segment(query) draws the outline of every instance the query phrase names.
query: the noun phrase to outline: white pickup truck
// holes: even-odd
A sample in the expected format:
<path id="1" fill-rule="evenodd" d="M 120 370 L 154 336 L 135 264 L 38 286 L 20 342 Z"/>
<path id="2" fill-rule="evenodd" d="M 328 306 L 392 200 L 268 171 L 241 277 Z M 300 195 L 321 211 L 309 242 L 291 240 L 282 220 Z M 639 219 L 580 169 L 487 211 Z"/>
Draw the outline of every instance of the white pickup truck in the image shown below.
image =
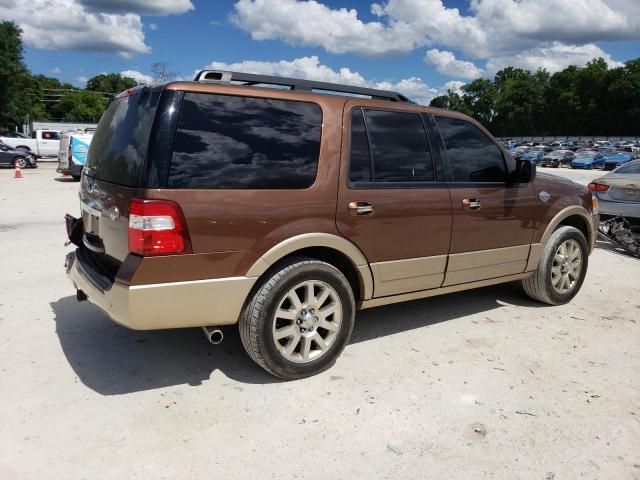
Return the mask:
<path id="1" fill-rule="evenodd" d="M 0 136 L 0 142 L 13 148 L 28 150 L 33 154 L 40 157 L 47 156 L 57 156 L 60 144 L 60 132 L 51 130 L 35 130 L 32 134 L 31 138 L 16 135 L 8 136 Z"/>

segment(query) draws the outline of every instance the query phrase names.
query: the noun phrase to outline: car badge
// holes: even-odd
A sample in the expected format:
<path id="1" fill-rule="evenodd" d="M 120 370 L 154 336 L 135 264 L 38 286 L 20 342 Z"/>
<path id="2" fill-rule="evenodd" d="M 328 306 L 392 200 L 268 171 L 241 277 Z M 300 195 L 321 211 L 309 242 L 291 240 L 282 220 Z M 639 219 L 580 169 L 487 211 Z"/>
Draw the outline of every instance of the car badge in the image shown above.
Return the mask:
<path id="1" fill-rule="evenodd" d="M 116 221 L 120 218 L 120 214 L 119 209 L 115 206 L 113 206 L 109 209 L 108 214 L 109 216 L 112 221 Z"/>
<path id="2" fill-rule="evenodd" d="M 89 182 L 87 186 L 87 189 L 88 193 L 94 193 L 95 189 L 96 191 L 96 186 L 95 182 Z"/>
<path id="3" fill-rule="evenodd" d="M 551 198 L 551 196 L 548 192 L 544 191 L 540 191 L 538 195 L 541 201 L 545 203 Z"/>

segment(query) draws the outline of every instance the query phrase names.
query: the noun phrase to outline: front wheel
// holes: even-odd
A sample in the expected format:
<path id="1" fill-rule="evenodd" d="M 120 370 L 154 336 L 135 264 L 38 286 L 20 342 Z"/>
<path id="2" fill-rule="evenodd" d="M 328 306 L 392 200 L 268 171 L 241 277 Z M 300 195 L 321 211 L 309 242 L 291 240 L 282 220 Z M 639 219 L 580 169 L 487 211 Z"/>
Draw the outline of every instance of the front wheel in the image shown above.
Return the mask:
<path id="1" fill-rule="evenodd" d="M 14 160 L 14 166 L 18 166 L 19 168 L 23 169 L 27 167 L 27 162 L 26 158 L 22 157 L 16 157 Z"/>
<path id="2" fill-rule="evenodd" d="M 239 322 L 240 336 L 246 351 L 253 360 L 272 375 L 285 379 L 299 379 L 319 373 L 331 367 L 347 344 L 351 336 L 355 313 L 355 300 L 350 284 L 342 273 L 331 265 L 312 258 L 298 257 L 280 265 L 271 271 L 253 293 L 242 313 Z"/>
<path id="3" fill-rule="evenodd" d="M 551 235 L 545 247 L 537 269 L 532 276 L 522 280 L 522 285 L 525 292 L 532 299 L 552 305 L 558 305 L 568 303 L 579 291 L 586 275 L 588 264 L 588 248 L 586 239 L 582 232 L 571 226 L 561 226 Z"/>

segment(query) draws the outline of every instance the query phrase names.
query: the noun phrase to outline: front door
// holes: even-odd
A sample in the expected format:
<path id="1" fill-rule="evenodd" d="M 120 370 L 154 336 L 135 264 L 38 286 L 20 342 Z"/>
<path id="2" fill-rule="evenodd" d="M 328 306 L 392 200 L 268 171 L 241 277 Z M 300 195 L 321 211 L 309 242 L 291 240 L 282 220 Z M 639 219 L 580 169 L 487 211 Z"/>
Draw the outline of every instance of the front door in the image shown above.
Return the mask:
<path id="1" fill-rule="evenodd" d="M 361 249 L 370 263 L 374 279 L 374 298 L 440 287 L 443 283 L 451 231 L 451 204 L 446 183 L 437 176 L 437 158 L 432 154 L 421 115 L 414 108 L 397 106 L 393 110 L 368 107 L 366 102 L 351 101 L 346 104 L 344 115 L 345 132 L 342 151 L 341 174 L 336 216 L 338 230 Z"/>
<path id="2" fill-rule="evenodd" d="M 475 124 L 459 118 L 445 115 L 435 117 L 435 122 L 444 143 L 444 156 L 450 172 L 450 191 L 453 215 L 452 237 L 449 261 L 444 286 L 452 285 L 522 273 L 525 269 L 540 207 L 533 184 L 510 184 L 508 180 L 509 174 L 515 167 L 515 162 L 504 154 L 485 132 Z"/>

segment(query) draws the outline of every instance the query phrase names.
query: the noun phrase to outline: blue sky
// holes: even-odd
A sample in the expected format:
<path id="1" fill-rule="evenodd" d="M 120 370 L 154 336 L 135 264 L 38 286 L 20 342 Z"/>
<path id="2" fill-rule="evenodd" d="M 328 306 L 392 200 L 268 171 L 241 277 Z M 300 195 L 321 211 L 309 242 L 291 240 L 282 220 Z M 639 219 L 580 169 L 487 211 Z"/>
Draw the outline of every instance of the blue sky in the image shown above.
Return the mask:
<path id="1" fill-rule="evenodd" d="M 640 1 L 629 0 L 381 0 L 377 2 L 350 0 L 224 0 L 220 1 L 176 0 L 0 0 L 0 18 L 15 20 L 24 30 L 25 60 L 32 72 L 45 74 L 82 86 L 85 79 L 102 72 L 126 72 L 141 82 L 148 81 L 151 63 L 164 62 L 182 78 L 191 78 L 195 70 L 214 63 L 214 67 L 312 78 L 396 89 L 424 102 L 439 93 L 479 77 L 489 77 L 507 64 L 535 70 L 540 66 L 556 71 L 570 64 L 582 65 L 593 57 L 602 56 L 614 65 L 640 56 Z"/>

